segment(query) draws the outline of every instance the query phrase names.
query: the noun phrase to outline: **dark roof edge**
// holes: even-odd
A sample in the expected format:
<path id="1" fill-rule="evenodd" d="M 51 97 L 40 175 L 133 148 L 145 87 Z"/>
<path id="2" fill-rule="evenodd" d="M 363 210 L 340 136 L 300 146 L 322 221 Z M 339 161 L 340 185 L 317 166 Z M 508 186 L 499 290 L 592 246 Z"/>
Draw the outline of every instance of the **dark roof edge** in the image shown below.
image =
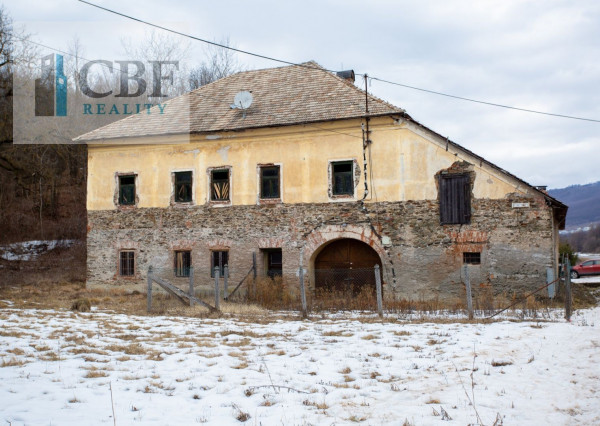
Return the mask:
<path id="1" fill-rule="evenodd" d="M 155 134 L 142 134 L 134 136 L 124 136 L 106 137 L 90 139 L 80 139 L 81 136 L 77 138 L 80 142 L 93 144 L 96 141 L 104 140 L 127 139 L 145 137 L 158 137 L 180 135 L 189 135 L 208 134 L 218 132 L 238 132 L 248 130 L 275 128 L 304 125 L 308 125 L 320 123 L 369 118 L 374 118 L 388 116 L 390 117 L 400 115 L 411 118 L 406 113 L 394 112 L 382 112 L 380 113 L 364 115 L 366 114 L 333 119 L 332 118 L 307 121 L 302 121 L 278 124 L 274 125 L 261 125 L 237 128 L 219 128 L 207 130 L 190 132 L 178 132 Z"/>

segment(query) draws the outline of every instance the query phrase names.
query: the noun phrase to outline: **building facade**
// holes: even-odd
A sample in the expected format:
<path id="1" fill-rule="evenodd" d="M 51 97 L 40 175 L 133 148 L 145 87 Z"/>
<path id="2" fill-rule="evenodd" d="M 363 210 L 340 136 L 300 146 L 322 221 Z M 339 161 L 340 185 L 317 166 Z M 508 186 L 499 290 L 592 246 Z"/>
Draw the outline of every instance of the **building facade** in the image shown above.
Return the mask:
<path id="1" fill-rule="evenodd" d="M 238 73 L 166 103 L 162 114 L 138 114 L 77 138 L 88 143 L 88 286 L 143 286 L 148 267 L 169 269 L 174 277 L 184 277 L 189 267 L 194 267 L 196 278 L 210 283 L 213 267 L 228 264 L 232 283 L 241 280 L 256 258 L 260 275 L 295 277 L 303 266 L 311 290 L 343 288 L 343 272 L 381 266 L 385 297 L 428 298 L 463 294 L 462 265 L 469 264 L 472 283 L 501 292 L 521 293 L 545 283 L 547 268 L 558 269 L 558 229 L 564 226 L 567 206 L 412 119 L 405 111 L 361 91 L 353 84 L 310 62 L 302 65 Z M 251 92 L 253 103 L 245 108 L 231 108 L 231 102 L 239 91 Z M 361 285 L 372 286 L 367 279 Z"/>

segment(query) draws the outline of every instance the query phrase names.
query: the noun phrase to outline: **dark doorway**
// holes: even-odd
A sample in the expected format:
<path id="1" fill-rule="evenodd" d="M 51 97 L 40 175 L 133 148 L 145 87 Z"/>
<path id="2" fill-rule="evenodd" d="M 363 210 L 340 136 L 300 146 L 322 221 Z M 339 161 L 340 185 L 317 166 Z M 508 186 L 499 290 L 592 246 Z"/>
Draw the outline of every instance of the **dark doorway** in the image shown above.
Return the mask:
<path id="1" fill-rule="evenodd" d="M 339 291 L 346 292 L 350 291 L 354 294 L 359 294 L 365 287 L 375 292 L 375 284 L 374 265 L 382 266 L 378 253 L 366 243 L 352 239 L 341 239 L 329 243 L 317 256 L 314 263 L 315 271 L 315 286 L 317 291 Z"/>

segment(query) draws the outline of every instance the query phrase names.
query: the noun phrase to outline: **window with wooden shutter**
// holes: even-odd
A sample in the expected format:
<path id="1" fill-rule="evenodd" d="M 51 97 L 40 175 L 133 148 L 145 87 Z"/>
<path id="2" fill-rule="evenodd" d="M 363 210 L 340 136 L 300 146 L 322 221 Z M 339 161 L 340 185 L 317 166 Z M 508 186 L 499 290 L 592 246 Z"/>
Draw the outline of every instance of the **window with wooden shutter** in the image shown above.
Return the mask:
<path id="1" fill-rule="evenodd" d="M 467 174 L 446 174 L 439 177 L 439 189 L 440 219 L 440 224 L 469 224 L 471 217 L 471 197 L 470 176 Z"/>

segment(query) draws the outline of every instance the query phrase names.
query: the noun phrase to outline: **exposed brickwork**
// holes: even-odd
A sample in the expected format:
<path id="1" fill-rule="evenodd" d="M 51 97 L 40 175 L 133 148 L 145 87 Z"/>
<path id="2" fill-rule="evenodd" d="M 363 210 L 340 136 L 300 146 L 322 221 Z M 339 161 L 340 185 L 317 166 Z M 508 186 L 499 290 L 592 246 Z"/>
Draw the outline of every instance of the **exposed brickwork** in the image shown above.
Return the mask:
<path id="1" fill-rule="evenodd" d="M 551 211 L 542 198 L 525 198 L 514 194 L 502 200 L 475 199 L 472 203 L 472 220 L 470 225 L 439 225 L 438 204 L 436 200 L 379 203 L 362 206 L 360 202 L 286 205 L 212 207 L 194 206 L 190 208 L 142 209 L 88 212 L 88 285 L 131 284 L 131 279 L 123 280 L 114 273 L 120 248 L 136 249 L 136 276 L 138 284 L 143 285 L 148 266 L 163 268 L 172 267 L 172 251 L 179 248 L 191 249 L 195 277 L 206 277 L 209 284 L 210 250 L 229 250 L 230 282 L 236 284 L 248 271 L 252 264 L 252 252 L 257 252 L 258 263 L 262 262 L 260 249 L 282 248 L 284 273 L 294 276 L 299 266 L 301 249 L 305 267 L 310 269 L 316 255 L 326 242 L 341 238 L 354 238 L 369 244 L 382 258 L 385 297 L 431 297 L 463 294 L 464 288 L 461 278 L 463 252 L 481 252 L 481 265 L 470 267 L 471 280 L 475 289 L 482 285 L 492 287 L 495 292 L 523 292 L 541 285 L 545 281 L 546 267 L 553 267 L 553 228 Z M 531 203 L 529 208 L 512 208 L 514 201 Z M 391 245 L 384 246 L 381 240 L 383 236 L 391 238 Z"/>

